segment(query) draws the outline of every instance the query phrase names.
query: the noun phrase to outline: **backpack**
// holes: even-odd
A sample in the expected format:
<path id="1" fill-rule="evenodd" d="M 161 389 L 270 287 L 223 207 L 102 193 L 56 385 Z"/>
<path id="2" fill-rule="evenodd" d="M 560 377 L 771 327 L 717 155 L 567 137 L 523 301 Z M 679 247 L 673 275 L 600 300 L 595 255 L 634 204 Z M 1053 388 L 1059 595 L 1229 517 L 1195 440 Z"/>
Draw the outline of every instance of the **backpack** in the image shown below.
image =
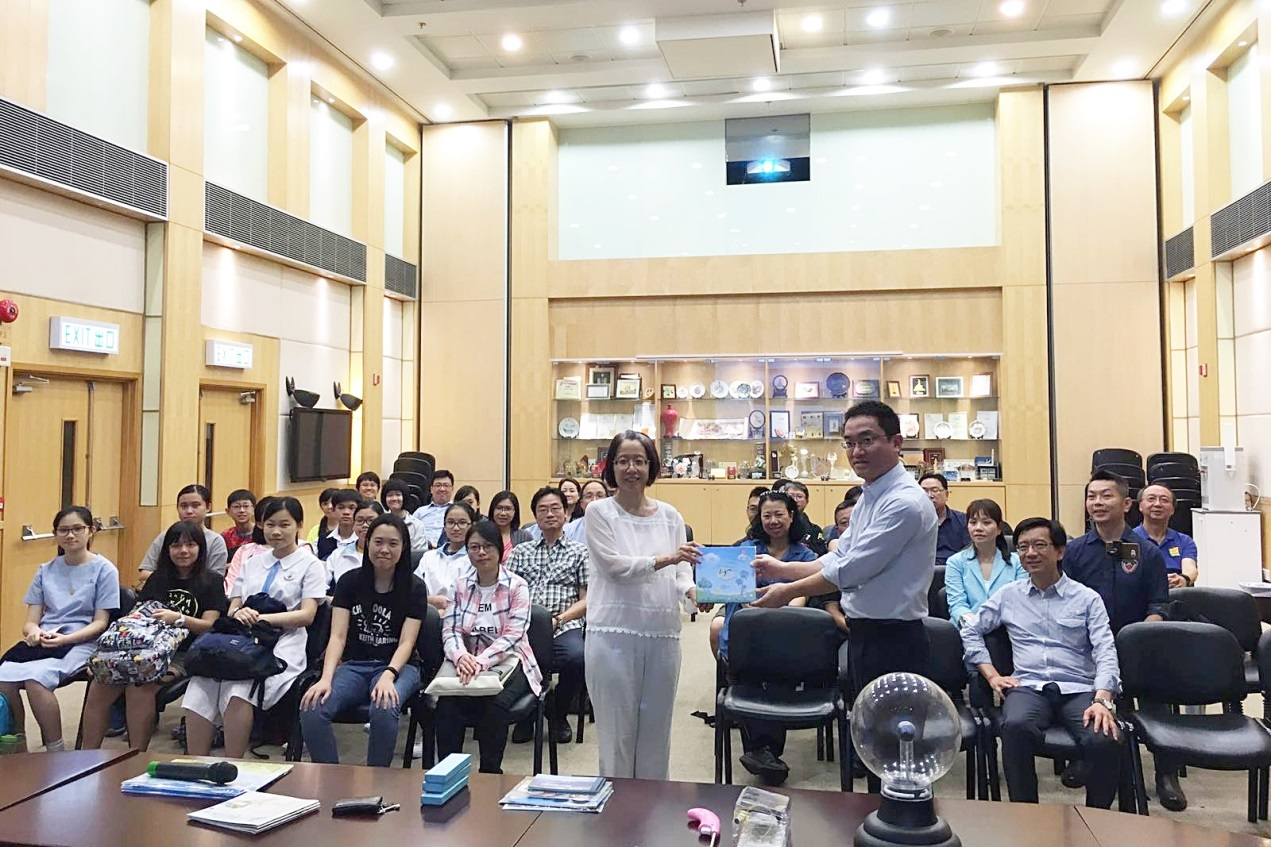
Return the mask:
<path id="1" fill-rule="evenodd" d="M 160 681 L 166 673 L 177 650 L 189 633 L 185 627 L 167 624 L 151 616 L 151 612 L 167 607 L 159 601 L 149 600 L 140 604 L 128 614 L 111 623 L 99 638 L 95 655 L 89 659 L 88 667 L 95 681 L 102 684 L 117 685 L 154 683 Z"/>
<path id="2" fill-rule="evenodd" d="M 274 648 L 283 631 L 267 622 L 258 622 L 250 627 L 232 618 L 217 618 L 210 631 L 198 637 L 186 653 L 185 668 L 188 675 L 221 680 L 249 680 L 260 681 L 285 670 L 285 662 L 274 655 Z"/>

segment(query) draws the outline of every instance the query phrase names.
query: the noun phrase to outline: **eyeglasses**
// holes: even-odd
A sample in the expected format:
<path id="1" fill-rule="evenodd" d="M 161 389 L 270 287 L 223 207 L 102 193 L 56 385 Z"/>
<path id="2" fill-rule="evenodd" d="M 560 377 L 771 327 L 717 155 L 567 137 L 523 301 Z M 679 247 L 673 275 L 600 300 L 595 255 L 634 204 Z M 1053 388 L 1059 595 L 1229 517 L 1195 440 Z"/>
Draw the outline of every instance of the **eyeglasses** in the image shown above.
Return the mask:
<path id="1" fill-rule="evenodd" d="M 470 527 L 472 525 L 471 521 L 464 519 L 460 520 L 446 520 L 444 523 L 446 528 L 456 528 L 454 529 Z"/>
<path id="2" fill-rule="evenodd" d="M 60 536 L 69 537 L 81 534 L 89 530 L 89 526 L 84 524 L 68 527 L 60 527 L 55 529 L 55 534 Z"/>
<path id="3" fill-rule="evenodd" d="M 361 517 L 357 517 L 353 520 L 355 525 L 364 525 L 368 526 L 376 520 L 375 516 L 365 516 Z"/>
<path id="4" fill-rule="evenodd" d="M 625 457 L 620 457 L 615 460 L 615 466 L 622 468 L 630 467 L 639 468 L 644 468 L 648 466 L 648 460 L 643 457 Z"/>
<path id="5" fill-rule="evenodd" d="M 1054 547 L 1053 543 L 1046 541 L 1039 541 L 1037 542 L 1024 542 L 1016 544 L 1016 549 L 1018 553 L 1026 553 L 1030 551 L 1034 551 L 1038 553 L 1044 553 Z"/>
<path id="6" fill-rule="evenodd" d="M 472 543 L 467 546 L 467 549 L 470 554 L 492 551 L 497 549 L 494 545 L 486 543 Z"/>
<path id="7" fill-rule="evenodd" d="M 561 513 L 565 510 L 560 504 L 543 504 L 534 510 L 539 514 L 548 514 Z"/>
<path id="8" fill-rule="evenodd" d="M 849 452 L 853 451 L 858 447 L 863 450 L 869 450 L 882 439 L 872 434 L 867 433 L 862 435 L 859 439 L 854 440 L 846 438 L 842 438 L 842 446 Z"/>

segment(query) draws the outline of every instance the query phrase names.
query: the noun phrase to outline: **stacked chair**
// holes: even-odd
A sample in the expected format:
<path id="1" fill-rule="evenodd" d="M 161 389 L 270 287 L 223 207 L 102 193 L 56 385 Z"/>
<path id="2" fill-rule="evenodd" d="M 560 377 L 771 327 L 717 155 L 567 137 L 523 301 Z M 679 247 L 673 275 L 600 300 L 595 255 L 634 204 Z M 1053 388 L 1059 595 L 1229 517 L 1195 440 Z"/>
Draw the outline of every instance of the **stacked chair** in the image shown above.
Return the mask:
<path id="1" fill-rule="evenodd" d="M 1138 526 L 1143 520 L 1137 503 L 1140 492 L 1146 484 L 1146 477 L 1142 456 L 1135 451 L 1123 448 L 1102 448 L 1094 451 L 1092 458 L 1091 471 L 1104 470 L 1112 472 L 1125 479 L 1129 486 L 1129 494 L 1134 503 L 1126 517 L 1128 527 Z M 1087 519 L 1087 531 L 1092 526 Z"/>
<path id="2" fill-rule="evenodd" d="M 411 496 L 404 505 L 406 511 L 413 512 L 431 499 L 428 492 L 436 466 L 436 457 L 429 453 L 410 451 L 400 453 L 394 464 L 390 478 L 402 481 L 408 486 Z"/>
<path id="3" fill-rule="evenodd" d="M 1192 509 L 1201 507 L 1201 484 L 1199 466 L 1196 458 L 1188 453 L 1166 452 L 1150 455 L 1147 460 L 1146 480 L 1148 484 L 1164 485 L 1173 492 L 1175 499 L 1175 513 L 1170 522 L 1171 528 L 1188 535 L 1192 535 Z"/>

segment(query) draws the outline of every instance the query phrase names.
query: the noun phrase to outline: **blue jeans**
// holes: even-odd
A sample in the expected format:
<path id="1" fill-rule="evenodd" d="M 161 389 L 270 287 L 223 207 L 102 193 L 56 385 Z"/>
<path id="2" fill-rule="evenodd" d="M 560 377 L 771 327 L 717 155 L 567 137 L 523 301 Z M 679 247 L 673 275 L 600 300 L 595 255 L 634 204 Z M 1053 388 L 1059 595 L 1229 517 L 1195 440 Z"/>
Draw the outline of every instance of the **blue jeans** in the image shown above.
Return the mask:
<path id="1" fill-rule="evenodd" d="M 401 707 L 420 689 L 420 672 L 412 663 L 404 666 L 394 684 L 399 700 L 399 706 L 378 707 L 371 703 L 370 695 L 381 674 L 386 672 L 385 664 L 369 661 L 342 662 L 335 671 L 329 696 L 315 708 L 301 711 L 300 718 L 311 761 L 319 763 L 339 763 L 337 745 L 332 725 L 333 719 L 368 704 L 370 729 L 366 765 L 385 767 L 391 764 L 396 744 Z"/>

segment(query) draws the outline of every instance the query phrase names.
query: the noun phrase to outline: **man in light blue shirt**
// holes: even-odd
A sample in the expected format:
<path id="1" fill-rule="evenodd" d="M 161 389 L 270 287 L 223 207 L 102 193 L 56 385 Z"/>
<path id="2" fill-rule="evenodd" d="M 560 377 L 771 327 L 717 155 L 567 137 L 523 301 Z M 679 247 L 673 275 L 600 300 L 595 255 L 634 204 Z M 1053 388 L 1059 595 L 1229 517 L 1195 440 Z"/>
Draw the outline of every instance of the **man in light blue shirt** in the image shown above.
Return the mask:
<path id="1" fill-rule="evenodd" d="M 431 500 L 415 511 L 414 516 L 422 524 L 425 537 L 430 545 L 437 546 L 442 536 L 446 511 L 450 505 L 454 487 L 454 476 L 449 470 L 440 469 L 435 471 L 429 489 Z"/>
<path id="2" fill-rule="evenodd" d="M 1119 782 L 1119 751 L 1113 698 L 1119 687 L 1119 665 L 1106 607 L 1098 593 L 1066 576 L 1059 567 L 1068 538 L 1059 523 L 1043 518 L 1028 518 L 1016 527 L 1016 547 L 1029 579 L 1011 583 L 986 600 L 961 630 L 966 659 L 1002 698 L 1002 764 L 1012 802 L 1039 802 L 1034 758 L 1047 728 L 1061 724 L 1081 748 L 1087 767 L 1086 806 L 1110 808 Z M 1004 626 L 1011 643 L 1014 675 L 1000 675 L 991 658 L 983 636 Z"/>
<path id="3" fill-rule="evenodd" d="M 810 563 L 784 563 L 764 554 L 752 563 L 761 581 L 784 581 L 761 589 L 755 606 L 783 607 L 796 597 L 810 597 L 841 589 L 843 610 L 848 621 L 850 666 L 856 694 L 877 677 L 894 672 L 928 673 L 929 647 L 923 621 L 928 612 L 927 593 L 933 576 L 937 529 L 935 512 L 928 497 L 900 462 L 902 439 L 898 415 L 880 401 L 862 401 L 846 412 L 843 443 L 854 471 L 864 480 L 862 497 L 851 515 L 850 533 L 841 539 L 837 549 Z M 876 776 L 869 779 L 871 793 L 879 790 Z"/>

